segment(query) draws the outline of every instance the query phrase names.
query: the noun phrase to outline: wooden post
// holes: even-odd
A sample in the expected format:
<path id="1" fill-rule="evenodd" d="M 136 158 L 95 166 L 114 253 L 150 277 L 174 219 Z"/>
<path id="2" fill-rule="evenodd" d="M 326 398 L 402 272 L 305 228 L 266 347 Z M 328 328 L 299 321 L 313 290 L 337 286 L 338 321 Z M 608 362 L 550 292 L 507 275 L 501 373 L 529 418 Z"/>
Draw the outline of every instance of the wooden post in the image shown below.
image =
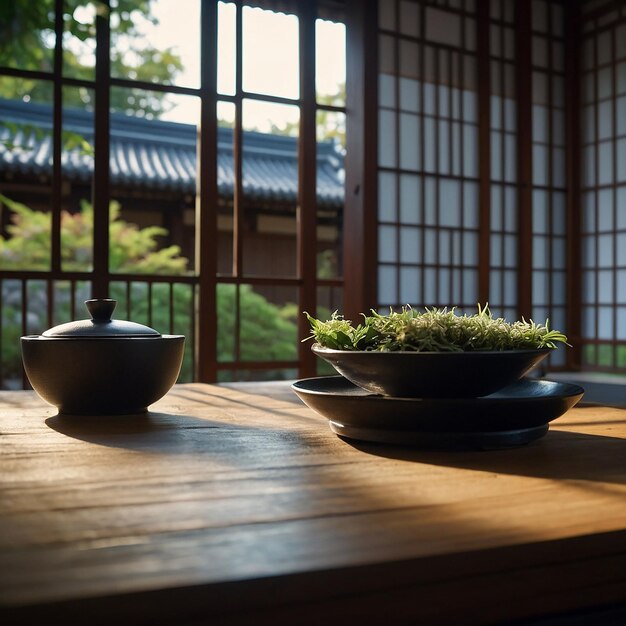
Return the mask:
<path id="1" fill-rule="evenodd" d="M 195 378 L 202 382 L 214 382 L 217 377 L 217 304 L 216 300 L 217 240 L 217 127 L 216 108 L 217 2 L 202 2 L 201 18 L 201 114 L 198 153 L 198 180 L 196 200 L 196 270 L 199 276 L 195 325 L 196 356 L 195 371 Z"/>
<path id="2" fill-rule="evenodd" d="M 359 314 L 377 306 L 377 239 L 376 235 L 377 215 L 377 92 L 378 62 L 376 17 L 378 13 L 375 0 L 347 0 L 347 129 L 347 143 L 350 151 L 346 164 L 346 192 L 344 218 L 344 313 L 348 319 L 358 320 Z"/>

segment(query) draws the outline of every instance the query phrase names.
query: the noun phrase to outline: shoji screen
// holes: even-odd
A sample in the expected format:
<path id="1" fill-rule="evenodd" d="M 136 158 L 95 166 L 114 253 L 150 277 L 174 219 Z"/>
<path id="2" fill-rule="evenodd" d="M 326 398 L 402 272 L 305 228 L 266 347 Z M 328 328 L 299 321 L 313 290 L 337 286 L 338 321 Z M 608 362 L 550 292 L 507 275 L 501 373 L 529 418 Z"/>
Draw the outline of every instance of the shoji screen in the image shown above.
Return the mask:
<path id="1" fill-rule="evenodd" d="M 581 191 L 582 233 L 582 318 L 583 367 L 590 369 L 626 370 L 626 6 L 611 2 L 605 9 L 597 3 L 588 2 L 583 7 L 583 34 L 581 91 L 582 109 L 581 117 L 582 171 Z"/>
<path id="2" fill-rule="evenodd" d="M 457 306 L 473 310 L 478 301 L 479 219 L 478 194 L 478 97 L 476 43 L 476 4 L 474 0 L 449 0 L 445 2 L 405 0 L 379 2 L 379 138 L 378 170 L 379 182 L 378 223 L 378 303 L 381 308 L 410 304 L 414 306 Z"/>

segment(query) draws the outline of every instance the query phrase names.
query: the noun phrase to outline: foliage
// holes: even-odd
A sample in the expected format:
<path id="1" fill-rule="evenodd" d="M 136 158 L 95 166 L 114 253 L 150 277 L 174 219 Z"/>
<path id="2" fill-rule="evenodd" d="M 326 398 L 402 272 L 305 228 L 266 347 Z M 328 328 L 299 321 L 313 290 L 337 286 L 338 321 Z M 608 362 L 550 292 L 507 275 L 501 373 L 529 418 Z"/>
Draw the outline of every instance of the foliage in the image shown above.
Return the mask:
<path id="1" fill-rule="evenodd" d="M 297 356 L 297 328 L 295 323 L 289 319 L 293 305 L 288 305 L 284 309 L 270 302 L 262 295 L 254 291 L 250 285 L 240 285 L 239 290 L 239 311 L 240 359 L 246 361 L 296 360 Z M 226 362 L 235 360 L 236 285 L 219 284 L 217 293 L 218 311 L 218 361 Z"/>
<path id="2" fill-rule="evenodd" d="M 180 247 L 172 246 L 158 249 L 158 238 L 167 235 L 167 229 L 154 226 L 141 229 L 136 225 L 120 219 L 120 204 L 113 200 L 110 204 L 110 271 L 121 273 L 156 273 L 177 275 L 186 273 L 188 260 L 180 255 Z M 50 266 L 51 232 L 50 214 L 34 210 L 1 194 L 0 199 L 12 212 L 12 222 L 7 228 L 9 238 L 0 237 L 0 269 L 48 270 Z M 62 266 L 65 271 L 88 271 L 92 267 L 93 206 L 83 199 L 80 212 L 61 211 L 61 248 Z"/>
<path id="3" fill-rule="evenodd" d="M 308 339 L 314 338 L 316 342 L 325 347 L 340 350 L 362 350 L 373 349 L 377 334 L 372 324 L 368 320 L 372 318 L 366 318 L 366 324 L 359 324 L 355 327 L 335 311 L 329 320 L 324 322 L 314 318 L 309 314 L 305 312 L 312 329 L 312 334 Z"/>
<path id="4" fill-rule="evenodd" d="M 322 346 L 335 349 L 349 350 L 404 351 L 433 352 L 448 351 L 452 352 L 473 351 L 556 348 L 558 344 L 567 342 L 566 336 L 558 331 L 549 329 L 549 321 L 543 325 L 522 319 L 511 324 L 500 318 L 494 318 L 487 305 L 483 308 L 479 305 L 477 314 L 458 316 L 454 310 L 432 308 L 420 313 L 406 306 L 399 312 L 390 311 L 386 316 L 373 311 L 371 316 L 364 316 L 364 322 L 355 327 L 336 312 L 325 322 L 313 318 L 305 312 L 312 328 L 312 334 L 308 339 L 313 339 Z"/>
<path id="5" fill-rule="evenodd" d="M 142 36 L 141 23 L 159 23 L 151 13 L 153 0 L 117 0 L 111 12 L 111 75 L 164 84 L 172 84 L 182 67 L 181 59 L 171 48 L 156 49 Z M 53 68 L 54 26 L 54 0 L 13 0 L 0 3 L 0 65 L 35 71 L 51 72 Z M 95 49 L 95 13 L 109 10 L 101 1 L 65 0 L 63 18 L 70 45 L 64 45 L 64 74 L 73 78 L 91 80 L 95 79 L 93 62 L 73 44 L 85 45 L 89 49 Z M 136 112 L 149 118 L 157 117 L 171 106 L 164 94 L 135 89 L 113 89 L 110 96 L 112 109 L 131 113 Z M 0 98 L 28 100 L 51 103 L 51 82 L 28 79 L 5 80 L 0 82 Z M 64 106 L 93 106 L 93 93 L 82 87 L 64 90 Z"/>
<path id="6" fill-rule="evenodd" d="M 8 207 L 12 212 L 11 224 L 7 227 L 9 238 L 0 237 L 0 268 L 6 270 L 22 269 L 35 270 L 49 270 L 50 241 L 50 214 L 31 210 L 26 206 L 10 199 L 0 193 L 0 201 Z"/>

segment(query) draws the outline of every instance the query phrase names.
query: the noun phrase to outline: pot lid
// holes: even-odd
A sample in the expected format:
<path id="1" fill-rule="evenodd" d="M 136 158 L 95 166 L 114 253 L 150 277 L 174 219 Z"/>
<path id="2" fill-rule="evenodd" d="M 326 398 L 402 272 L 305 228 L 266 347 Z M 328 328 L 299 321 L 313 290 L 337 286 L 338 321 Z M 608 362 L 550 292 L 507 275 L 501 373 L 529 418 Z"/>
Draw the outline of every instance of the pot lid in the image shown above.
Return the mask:
<path id="1" fill-rule="evenodd" d="M 85 337 L 96 338 L 161 337 L 160 333 L 145 325 L 127 321 L 110 319 L 117 304 L 117 300 L 107 299 L 92 299 L 84 302 L 92 318 L 65 323 L 54 327 L 44 332 L 43 337 L 64 338 L 81 338 Z"/>

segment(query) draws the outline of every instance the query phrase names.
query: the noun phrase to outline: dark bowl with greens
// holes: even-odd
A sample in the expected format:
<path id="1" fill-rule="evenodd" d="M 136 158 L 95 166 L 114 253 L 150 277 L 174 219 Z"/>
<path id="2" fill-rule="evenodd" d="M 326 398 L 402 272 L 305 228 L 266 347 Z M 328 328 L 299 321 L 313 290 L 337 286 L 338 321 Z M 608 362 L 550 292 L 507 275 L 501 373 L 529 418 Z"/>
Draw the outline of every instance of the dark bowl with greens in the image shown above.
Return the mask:
<path id="1" fill-rule="evenodd" d="M 358 386 L 373 393 L 396 397 L 451 398 L 468 398 L 486 396 L 519 380 L 539 364 L 549 353 L 566 340 L 564 335 L 543 325 L 523 320 L 511 324 L 500 318 L 494 318 L 487 307 L 480 309 L 473 315 L 457 315 L 455 310 L 428 309 L 419 313 L 407 307 L 400 311 L 382 315 L 376 312 L 364 317 L 363 323 L 355 326 L 335 313 L 330 320 L 321 321 L 308 316 L 312 328 L 313 352 L 333 366 L 337 372 Z"/>

